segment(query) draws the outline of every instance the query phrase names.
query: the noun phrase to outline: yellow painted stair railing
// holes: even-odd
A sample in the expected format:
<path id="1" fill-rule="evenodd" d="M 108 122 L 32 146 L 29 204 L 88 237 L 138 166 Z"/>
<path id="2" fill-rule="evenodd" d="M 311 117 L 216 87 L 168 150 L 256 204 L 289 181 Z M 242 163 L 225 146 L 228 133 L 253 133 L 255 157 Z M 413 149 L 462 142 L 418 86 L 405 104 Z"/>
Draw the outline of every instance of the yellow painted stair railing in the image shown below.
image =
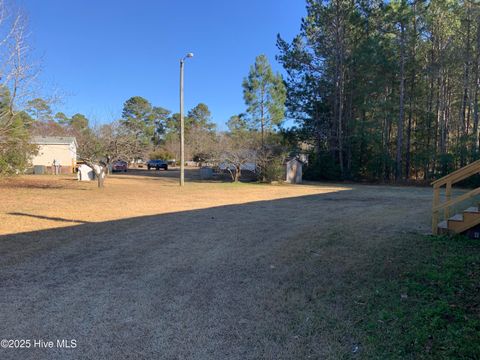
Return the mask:
<path id="1" fill-rule="evenodd" d="M 438 234 L 439 216 L 442 209 L 444 213 L 444 217 L 448 222 L 451 207 L 461 202 L 469 199 L 480 194 L 480 188 L 474 189 L 455 198 L 452 198 L 452 185 L 480 172 L 480 160 L 476 160 L 468 165 L 461 168 L 433 182 L 432 181 L 433 191 L 432 222 L 432 234 Z M 440 200 L 440 191 L 443 186 L 445 186 L 445 201 L 441 203 Z"/>

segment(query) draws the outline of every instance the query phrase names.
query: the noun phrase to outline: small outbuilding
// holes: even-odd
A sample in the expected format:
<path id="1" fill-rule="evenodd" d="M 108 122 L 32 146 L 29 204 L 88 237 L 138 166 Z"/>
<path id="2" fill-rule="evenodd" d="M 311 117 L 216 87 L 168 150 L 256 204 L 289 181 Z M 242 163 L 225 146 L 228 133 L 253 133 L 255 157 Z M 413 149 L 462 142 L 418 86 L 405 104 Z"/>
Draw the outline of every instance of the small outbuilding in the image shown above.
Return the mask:
<path id="1" fill-rule="evenodd" d="M 94 179 L 96 177 L 92 168 L 85 164 L 81 164 L 78 168 L 77 177 L 78 181 L 90 181 Z"/>
<path id="2" fill-rule="evenodd" d="M 96 164 L 94 165 L 94 169 L 91 167 L 85 164 L 81 164 L 78 168 L 77 175 L 77 180 L 80 181 L 89 181 L 93 180 L 97 178 L 97 173 L 101 173 L 102 178 L 105 178 L 105 172 L 101 172 L 102 168 L 103 167 Z"/>
<path id="3" fill-rule="evenodd" d="M 58 172 L 66 174 L 75 172 L 77 153 L 77 143 L 75 137 L 36 136 L 32 139 L 32 143 L 38 146 L 38 154 L 32 157 L 31 162 L 34 168 L 35 169 L 43 167 L 47 173 L 51 173 L 55 171 L 54 167 L 57 166 Z"/>
<path id="4" fill-rule="evenodd" d="M 285 165 L 286 167 L 286 180 L 284 180 L 288 183 L 294 184 L 298 184 L 302 183 L 303 162 L 297 158 L 293 158 L 291 159 L 286 161 Z"/>

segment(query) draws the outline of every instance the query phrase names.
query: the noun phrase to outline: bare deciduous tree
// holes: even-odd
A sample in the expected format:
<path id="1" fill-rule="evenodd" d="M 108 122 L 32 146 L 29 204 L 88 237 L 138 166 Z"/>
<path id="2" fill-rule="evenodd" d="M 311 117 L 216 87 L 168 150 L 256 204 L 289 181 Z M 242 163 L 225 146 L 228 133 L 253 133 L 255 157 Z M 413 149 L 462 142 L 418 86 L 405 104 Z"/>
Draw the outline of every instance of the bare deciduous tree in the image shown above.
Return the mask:
<path id="1" fill-rule="evenodd" d="M 27 23 L 25 15 L 20 11 L 10 6 L 4 1 L 0 0 L 0 131 L 0 160 L 1 166 L 0 173 L 16 173 L 27 167 L 30 155 L 37 149 L 29 143 L 29 134 L 27 130 L 29 118 L 20 112 L 22 102 L 26 100 L 31 93 L 33 81 L 38 73 L 38 69 L 30 57 L 30 49 L 27 39 Z"/>
<path id="2" fill-rule="evenodd" d="M 78 150 L 79 158 L 85 162 L 88 166 L 92 168 L 95 173 L 98 183 L 99 188 L 103 187 L 105 178 L 108 172 L 108 168 L 111 163 L 120 160 L 127 160 L 138 156 L 136 138 L 120 123 L 117 121 L 110 124 L 107 124 L 93 130 L 88 128 L 76 134 L 78 145 Z"/>
<path id="3" fill-rule="evenodd" d="M 39 72 L 39 65 L 31 59 L 31 49 L 28 40 L 28 31 L 26 15 L 19 10 L 8 6 L 5 1 L 0 0 L 0 86 L 9 90 L 10 94 L 10 102 L 9 110 L 14 113 L 17 108 L 16 105 L 21 104 L 32 96 L 34 82 Z"/>
<path id="4" fill-rule="evenodd" d="M 233 181 L 238 182 L 240 178 L 242 169 L 245 165 L 255 163 L 256 159 L 256 153 L 254 143 L 252 137 L 229 134 L 220 134 L 218 137 L 215 148 L 211 150 L 212 156 L 212 162 L 222 165 L 230 174 Z"/>

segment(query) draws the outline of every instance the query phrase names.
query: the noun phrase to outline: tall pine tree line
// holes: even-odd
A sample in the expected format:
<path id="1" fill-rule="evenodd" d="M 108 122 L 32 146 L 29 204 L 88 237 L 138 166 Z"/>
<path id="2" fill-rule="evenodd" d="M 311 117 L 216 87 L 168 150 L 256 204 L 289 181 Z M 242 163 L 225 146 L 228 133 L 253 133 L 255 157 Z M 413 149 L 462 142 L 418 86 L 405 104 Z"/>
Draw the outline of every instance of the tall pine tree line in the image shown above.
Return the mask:
<path id="1" fill-rule="evenodd" d="M 329 178 L 386 180 L 417 179 L 432 179 L 479 158 L 480 12 L 480 2 L 473 0 L 307 0 L 307 16 L 302 20 L 300 34 L 290 43 L 278 36 L 277 44 L 280 52 L 278 58 L 286 70 L 287 100 L 288 116 L 296 120 L 299 139 L 314 148 L 316 175 Z"/>

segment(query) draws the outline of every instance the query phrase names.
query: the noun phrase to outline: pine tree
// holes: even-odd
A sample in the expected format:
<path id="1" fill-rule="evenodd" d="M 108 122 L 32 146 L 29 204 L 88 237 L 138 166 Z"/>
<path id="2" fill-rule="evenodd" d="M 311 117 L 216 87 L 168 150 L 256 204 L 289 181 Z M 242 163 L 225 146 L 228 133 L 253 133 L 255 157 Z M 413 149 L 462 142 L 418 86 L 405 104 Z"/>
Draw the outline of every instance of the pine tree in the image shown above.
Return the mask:
<path id="1" fill-rule="evenodd" d="M 250 128 L 260 130 L 262 149 L 265 145 L 265 134 L 275 126 L 280 125 L 284 118 L 286 94 L 285 87 L 281 75 L 273 72 L 266 56 L 260 55 L 256 57 L 255 62 L 251 67 L 248 75 L 244 80 L 242 85 L 243 89 L 244 99 L 247 106 L 248 122 Z"/>

